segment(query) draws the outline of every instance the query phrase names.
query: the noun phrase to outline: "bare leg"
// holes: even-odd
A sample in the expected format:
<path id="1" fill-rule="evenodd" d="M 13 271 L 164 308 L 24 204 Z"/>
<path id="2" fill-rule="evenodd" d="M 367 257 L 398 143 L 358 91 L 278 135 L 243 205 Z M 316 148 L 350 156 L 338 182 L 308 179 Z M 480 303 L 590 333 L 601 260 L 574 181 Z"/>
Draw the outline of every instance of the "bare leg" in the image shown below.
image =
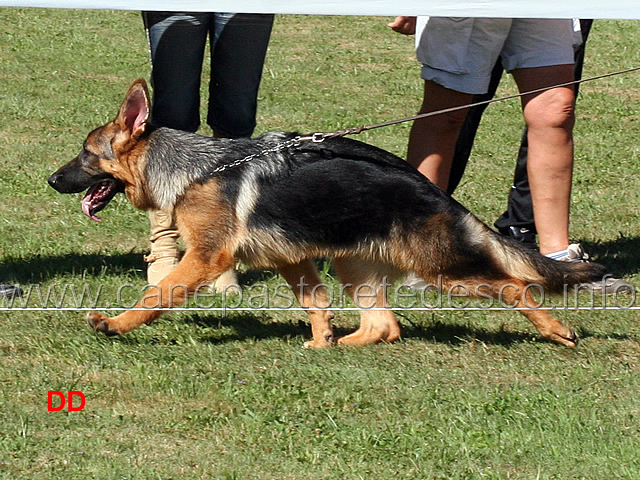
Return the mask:
<path id="1" fill-rule="evenodd" d="M 131 310 L 112 318 L 107 317 L 96 312 L 90 312 L 87 316 L 87 321 L 91 327 L 110 335 L 124 334 L 144 324 L 149 324 L 160 316 L 163 312 L 151 308 L 168 308 L 182 304 L 190 293 L 194 292 L 196 288 L 223 273 L 233 265 L 233 257 L 227 252 L 219 252 L 213 256 L 211 263 L 203 261 L 200 256 L 188 250 L 176 268 L 145 294 L 138 304 Z"/>
<path id="2" fill-rule="evenodd" d="M 574 95 L 572 87 L 559 87 L 523 97 L 522 102 L 524 117 L 528 127 L 528 171 L 535 221 L 540 243 L 540 252 L 546 254 L 566 249 L 569 244 L 569 215 L 573 160 L 573 144 L 572 131 L 574 123 Z M 567 82 L 573 80 L 573 65 L 560 65 L 558 66 L 521 69 L 512 72 L 521 92 L 525 92 L 551 85 Z"/>
<path id="3" fill-rule="evenodd" d="M 389 308 L 386 291 L 389 285 L 388 281 L 383 272 L 385 267 L 353 259 L 335 259 L 334 265 L 345 288 L 356 304 L 360 309 L 360 327 L 353 333 L 337 340 L 339 344 L 350 345 L 364 345 L 381 341 L 390 342 L 398 340 L 401 334 L 400 328 L 391 310 L 367 310 L 373 308 Z"/>
<path id="4" fill-rule="evenodd" d="M 410 133 L 407 158 L 408 162 L 434 183 L 445 190 L 448 186 L 449 178 L 456 142 L 461 128 L 469 109 L 463 109 L 458 111 L 434 116 L 421 119 L 414 122 Z M 467 94 L 448 89 L 434 82 L 426 80 L 425 83 L 423 103 L 419 113 L 425 113 L 470 103 L 472 95 Z"/>
<path id="5" fill-rule="evenodd" d="M 292 288 L 302 308 L 308 309 L 311 324 L 313 340 L 305 342 L 304 346 L 308 348 L 322 348 L 331 346 L 334 342 L 331 321 L 334 316 L 333 312 L 324 309 L 330 307 L 329 299 L 316 270 L 312 260 L 306 260 L 298 264 L 280 265 L 278 270 Z"/>

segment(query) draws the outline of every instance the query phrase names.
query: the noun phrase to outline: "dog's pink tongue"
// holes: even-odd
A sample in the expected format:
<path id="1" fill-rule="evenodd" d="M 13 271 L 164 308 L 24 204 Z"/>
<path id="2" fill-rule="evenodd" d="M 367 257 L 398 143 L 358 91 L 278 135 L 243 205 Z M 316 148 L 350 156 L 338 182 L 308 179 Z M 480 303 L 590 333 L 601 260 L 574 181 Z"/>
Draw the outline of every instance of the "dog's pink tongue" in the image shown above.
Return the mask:
<path id="1" fill-rule="evenodd" d="M 91 188 L 87 193 L 83 199 L 81 205 L 83 213 L 93 220 L 98 222 L 102 222 L 102 219 L 91 213 L 92 207 L 92 199 L 95 189 Z"/>

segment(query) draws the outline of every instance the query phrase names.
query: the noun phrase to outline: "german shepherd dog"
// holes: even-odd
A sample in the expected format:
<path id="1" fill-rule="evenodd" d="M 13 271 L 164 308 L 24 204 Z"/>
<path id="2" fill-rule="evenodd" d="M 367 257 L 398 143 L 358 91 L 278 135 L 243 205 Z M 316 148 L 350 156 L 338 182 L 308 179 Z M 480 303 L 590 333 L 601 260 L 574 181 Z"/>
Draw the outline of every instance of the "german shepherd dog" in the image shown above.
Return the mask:
<path id="1" fill-rule="evenodd" d="M 234 266 L 236 258 L 254 267 L 276 268 L 292 287 L 300 304 L 309 314 L 313 339 L 304 345 L 320 349 L 335 344 L 329 298 L 312 261 L 318 257 L 330 258 L 345 289 L 353 297 L 359 297 L 359 285 L 373 286 L 358 298 L 360 325 L 356 331 L 337 340 L 339 344 L 357 345 L 398 340 L 401 333 L 382 285 L 411 271 L 426 281 L 441 284 L 444 291 L 463 285 L 473 295 L 496 298 L 522 312 L 546 339 L 571 347 L 577 344 L 577 335 L 543 310 L 527 309 L 524 305 L 536 305 L 526 285 L 534 283 L 549 292 L 561 292 L 568 285 L 601 280 L 606 271 L 596 263 L 567 263 L 554 261 L 497 234 L 403 160 L 376 147 L 345 138 L 326 139 L 323 143 L 306 142 L 277 151 L 274 147 L 296 137 L 289 133 L 269 133 L 254 139 L 217 139 L 165 128 L 157 128 L 148 122 L 150 105 L 147 83 L 141 78 L 132 84 L 115 120 L 90 132 L 79 155 L 52 175 L 48 183 L 60 193 L 77 193 L 88 189 L 81 208 L 92 219 L 119 192 L 124 192 L 136 208 L 173 210 L 187 250 L 176 269 L 146 293 L 135 308 L 112 318 L 91 311 L 86 318 L 91 327 L 107 334 L 123 334 L 143 324 L 149 324 L 163 312 L 152 309 L 168 308 L 186 300 L 186 296 Z M 187 286 L 177 292 L 171 292 L 173 285 Z M 236 162 L 255 153 L 251 161 Z M 485 286 L 481 296 L 476 286 Z"/>

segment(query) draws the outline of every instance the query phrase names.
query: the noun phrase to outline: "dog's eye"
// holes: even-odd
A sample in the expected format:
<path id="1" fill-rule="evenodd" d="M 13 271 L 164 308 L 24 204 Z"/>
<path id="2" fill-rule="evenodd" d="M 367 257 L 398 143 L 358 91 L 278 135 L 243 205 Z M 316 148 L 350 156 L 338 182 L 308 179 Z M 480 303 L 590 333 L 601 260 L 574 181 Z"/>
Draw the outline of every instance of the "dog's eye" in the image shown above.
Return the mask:
<path id="1" fill-rule="evenodd" d="M 95 160 L 97 160 L 103 156 L 98 152 L 94 152 L 89 149 L 85 147 L 82 152 L 82 156 L 88 161 Z"/>
<path id="2" fill-rule="evenodd" d="M 84 148 L 77 157 L 81 164 L 86 167 L 92 168 L 99 163 L 99 156 Z"/>
<path id="3" fill-rule="evenodd" d="M 96 156 L 94 154 L 85 148 L 86 149 L 83 149 L 81 153 L 81 157 L 85 159 L 89 159 Z"/>

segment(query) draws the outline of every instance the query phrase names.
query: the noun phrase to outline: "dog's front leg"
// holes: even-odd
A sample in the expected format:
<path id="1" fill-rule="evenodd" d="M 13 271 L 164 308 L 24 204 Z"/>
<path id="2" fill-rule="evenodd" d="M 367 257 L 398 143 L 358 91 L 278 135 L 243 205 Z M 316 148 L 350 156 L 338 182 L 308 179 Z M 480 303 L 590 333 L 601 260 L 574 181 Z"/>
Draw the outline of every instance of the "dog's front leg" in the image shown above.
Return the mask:
<path id="1" fill-rule="evenodd" d="M 174 270 L 156 285 L 149 289 L 137 305 L 131 310 L 112 318 L 107 317 L 97 312 L 90 312 L 87 316 L 87 322 L 91 327 L 108 335 L 120 335 L 128 332 L 142 325 L 151 323 L 162 314 L 162 310 L 153 310 L 159 308 L 170 308 L 181 304 L 200 286 L 216 278 L 233 266 L 233 256 L 227 252 L 218 252 L 208 260 L 188 249 L 183 258 Z"/>
<path id="2" fill-rule="evenodd" d="M 313 340 L 304 343 L 304 347 L 309 348 L 322 348 L 334 345 L 334 339 L 331 324 L 334 314 L 329 310 L 330 304 L 329 298 L 316 269 L 311 260 L 305 260 L 297 264 L 280 265 L 276 268 L 289 284 L 293 290 L 301 307 L 307 309 L 310 318 Z"/>

